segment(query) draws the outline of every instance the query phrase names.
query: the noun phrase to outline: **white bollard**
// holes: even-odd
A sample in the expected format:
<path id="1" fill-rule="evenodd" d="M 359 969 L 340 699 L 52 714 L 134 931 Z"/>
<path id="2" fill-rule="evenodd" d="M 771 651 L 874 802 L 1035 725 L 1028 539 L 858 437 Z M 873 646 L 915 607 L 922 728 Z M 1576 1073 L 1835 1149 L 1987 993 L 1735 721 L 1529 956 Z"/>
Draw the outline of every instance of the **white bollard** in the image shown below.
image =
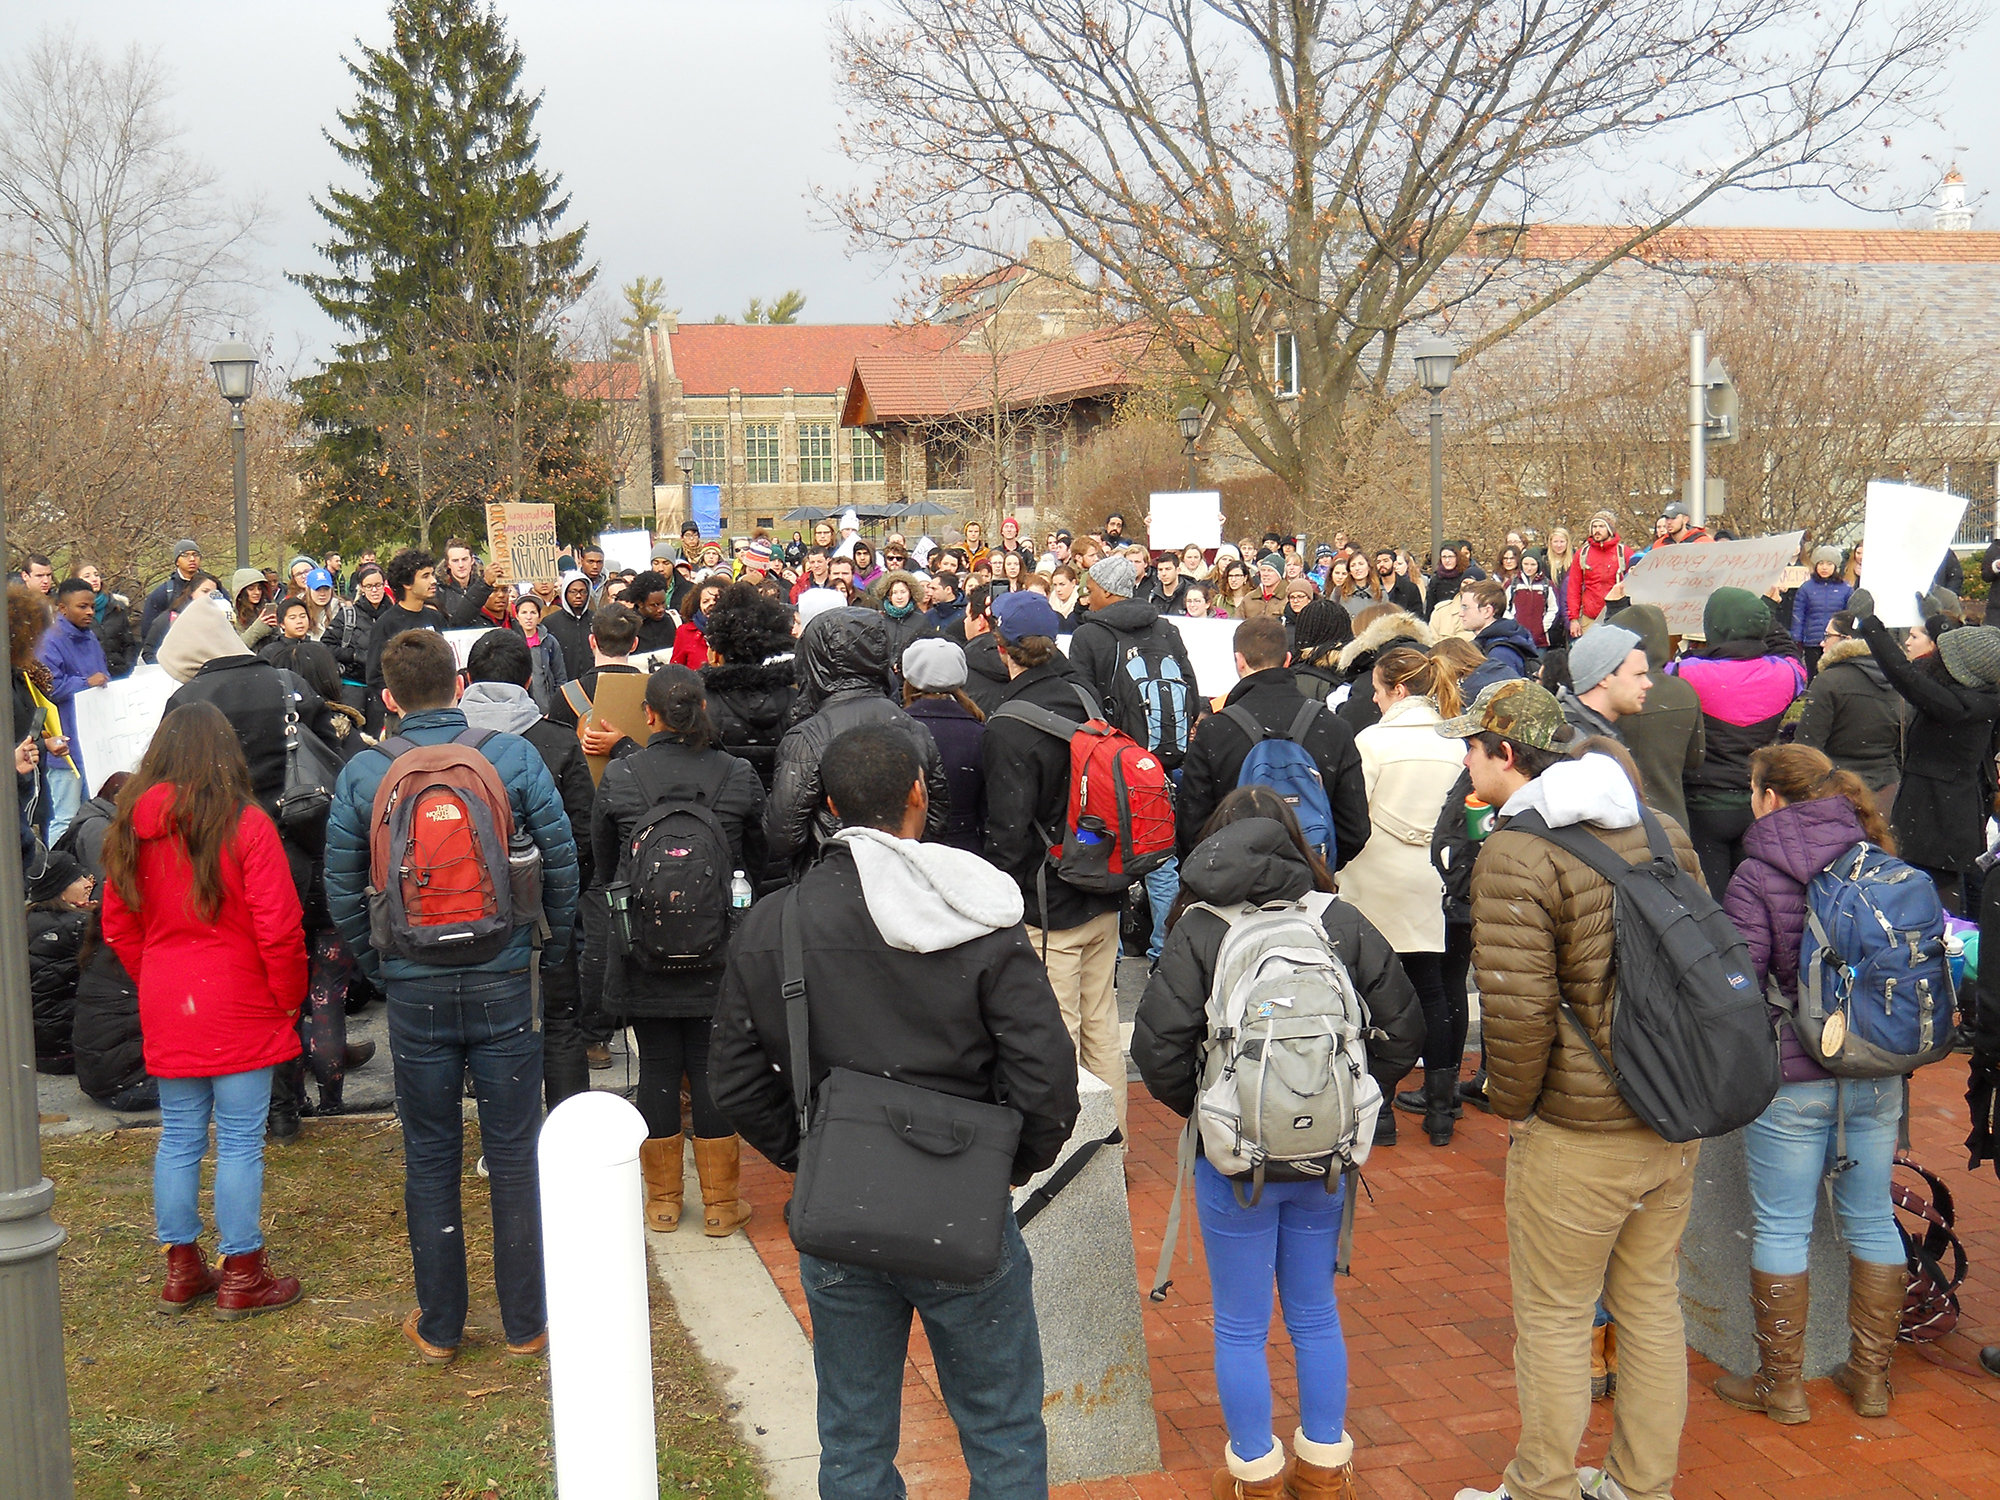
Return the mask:
<path id="1" fill-rule="evenodd" d="M 659 1500 L 643 1199 L 638 1152 L 647 1130 L 638 1109 L 617 1094 L 593 1089 L 567 1099 L 546 1118 L 538 1142 L 543 1245 L 549 1326 L 549 1357 L 557 1494 L 594 1500 Z"/>

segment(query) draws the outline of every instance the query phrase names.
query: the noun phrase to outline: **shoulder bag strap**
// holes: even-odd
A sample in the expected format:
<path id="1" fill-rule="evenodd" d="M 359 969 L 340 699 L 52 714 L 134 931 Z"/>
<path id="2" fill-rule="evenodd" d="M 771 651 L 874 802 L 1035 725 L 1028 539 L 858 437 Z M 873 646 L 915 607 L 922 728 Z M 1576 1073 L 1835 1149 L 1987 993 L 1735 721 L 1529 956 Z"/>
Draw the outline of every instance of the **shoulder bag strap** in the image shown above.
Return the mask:
<path id="1" fill-rule="evenodd" d="M 804 957 L 798 917 L 798 891 L 795 885 L 786 892 L 781 908 L 781 941 L 783 968 L 782 994 L 785 999 L 793 1094 L 801 1143 L 810 1126 L 810 1071 L 809 1024 Z"/>
<path id="2" fill-rule="evenodd" d="M 1321 706 L 1320 700 L 1310 697 L 1295 717 L 1287 733 L 1287 737 L 1293 742 L 1302 745 L 1304 737 L 1314 721 Z"/>
<path id="3" fill-rule="evenodd" d="M 989 719 L 1008 718 L 1028 725 L 1067 743 L 1081 726 L 1063 715 L 1040 705 L 1015 701 L 1010 701 L 996 709 Z"/>
<path id="4" fill-rule="evenodd" d="M 561 686 L 560 692 L 580 721 L 587 716 L 593 706 L 593 702 L 588 692 L 583 688 L 580 678 L 572 678 Z"/>
<path id="5" fill-rule="evenodd" d="M 1241 703 L 1227 705 L 1221 712 L 1247 734 L 1253 746 L 1267 736 L 1267 731 L 1251 712 Z M 1313 705 L 1309 703 L 1306 708 L 1310 709 Z"/>

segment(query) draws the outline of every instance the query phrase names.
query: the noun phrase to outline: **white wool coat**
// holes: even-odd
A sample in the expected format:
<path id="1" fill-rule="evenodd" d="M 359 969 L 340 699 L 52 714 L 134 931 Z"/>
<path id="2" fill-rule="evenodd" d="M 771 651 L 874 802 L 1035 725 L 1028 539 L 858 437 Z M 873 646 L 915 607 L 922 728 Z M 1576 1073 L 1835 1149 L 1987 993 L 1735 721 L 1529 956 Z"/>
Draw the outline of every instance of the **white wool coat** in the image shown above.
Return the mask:
<path id="1" fill-rule="evenodd" d="M 1367 845 L 1338 873 L 1340 896 L 1357 906 L 1398 953 L 1444 951 L 1443 883 L 1430 859 L 1431 838 L 1437 819 L 1463 768 L 1464 742 L 1439 736 L 1434 728 L 1442 719 L 1429 698 L 1413 696 L 1394 703 L 1380 721 L 1355 736 L 1364 772 L 1372 829 Z"/>

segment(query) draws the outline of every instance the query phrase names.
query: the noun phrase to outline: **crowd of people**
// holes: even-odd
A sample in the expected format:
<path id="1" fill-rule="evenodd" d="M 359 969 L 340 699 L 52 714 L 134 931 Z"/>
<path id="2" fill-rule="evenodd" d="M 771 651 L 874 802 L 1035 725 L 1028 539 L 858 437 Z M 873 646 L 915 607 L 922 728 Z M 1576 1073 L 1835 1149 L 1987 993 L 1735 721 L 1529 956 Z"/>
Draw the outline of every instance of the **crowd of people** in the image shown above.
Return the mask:
<path id="1" fill-rule="evenodd" d="M 29 557 L 6 602 L 37 1059 L 117 1110 L 161 1110 L 154 1198 L 167 1313 L 210 1299 L 225 1319 L 288 1306 L 302 1289 L 267 1263 L 260 1210 L 266 1144 L 342 1107 L 351 1011 L 386 1004 L 416 1301 L 402 1331 L 422 1362 L 451 1362 L 466 1330 L 462 1098 L 476 1096 L 507 1354 L 530 1359 L 547 1347 L 534 1134 L 626 1035 L 637 1055 L 646 1226 L 677 1231 L 691 1155 L 708 1236 L 742 1228 L 741 1143 L 800 1177 L 793 1218 L 820 1386 L 822 1495 L 891 1496 L 909 1311 L 922 1314 L 977 1495 L 1045 1492 L 1042 1374 L 1029 1253 L 1010 1213 L 992 1214 L 976 1277 L 869 1241 L 924 1206 L 893 1201 L 822 1237 L 806 1184 L 841 1172 L 854 1078 L 907 1090 L 905 1136 L 975 1140 L 972 1106 L 1012 1112 L 995 1191 L 1049 1168 L 1076 1125 L 1079 1068 L 1108 1088 L 1121 1132 L 1132 1128 L 1116 979 L 1122 963 L 1146 973 L 1128 1056 L 1149 1093 L 1189 1123 L 1183 1147 L 1215 1299 L 1215 1376 L 1228 1437 L 1215 1495 L 1326 1500 L 1355 1493 L 1336 1267 L 1357 1167 L 1411 1116 L 1440 1150 L 1470 1107 L 1513 1121 L 1506 1199 L 1522 1436 L 1490 1500 L 1669 1495 L 1688 1395 L 1676 1269 L 1700 1145 L 1656 1131 L 1611 1072 L 1623 900 L 1576 839 L 1628 863 L 1675 867 L 1734 923 L 1769 1009 L 1773 1092 L 1746 1130 L 1759 1369 L 1718 1381 L 1721 1398 L 1786 1423 L 1810 1418 L 1801 1371 L 1814 1191 L 1827 1169 L 1851 1261 L 1851 1356 L 1833 1378 L 1863 1417 L 1883 1417 L 1906 1276 L 1887 1186 L 1904 1095 L 1896 1076 L 1831 1073 L 1795 1018 L 1814 879 L 1860 850 L 1898 859 L 1958 927 L 2000 925 L 2000 881 L 1985 883 L 2000 711 L 2000 633 L 1961 601 L 1962 563 L 1947 556 L 1908 631 L 1880 620 L 1855 548 L 1815 548 L 1796 589 L 1715 589 L 1691 637 L 1624 588 L 1645 551 L 1711 539 L 1675 504 L 1639 550 L 1599 511 L 1581 534 L 1507 535 L 1486 568 L 1462 539 L 1437 554 L 1283 536 L 1155 552 L 1112 517 L 1088 536 L 969 524 L 943 542 L 864 539 L 852 517 L 726 549 L 691 526 L 632 571 L 583 546 L 544 584 L 518 586 L 465 543 L 234 571 L 224 589 L 190 538 L 137 610 L 92 568 Z M 178 684 L 137 769 L 95 780 L 76 743 L 76 695 L 153 662 Z M 1312 1059 L 1313 1089 L 1271 1064 L 1301 1136 L 1285 1150 L 1231 1094 L 1236 1069 L 1278 1053 Z M 1265 1348 L 1274 1293 L 1297 1352 L 1299 1429 L 1277 1437 Z M 1232 620 L 1233 683 L 1203 683 L 1175 618 Z M 2000 1078 L 2000 1007 L 1957 1002 L 1977 1077 Z M 1575 1466 L 1592 1398 L 1617 1394 L 1604 1469 Z M 197 1186 L 213 1123 L 218 1267 L 208 1265 Z M 1479 1061 L 1465 1072 L 1477 988 Z"/>

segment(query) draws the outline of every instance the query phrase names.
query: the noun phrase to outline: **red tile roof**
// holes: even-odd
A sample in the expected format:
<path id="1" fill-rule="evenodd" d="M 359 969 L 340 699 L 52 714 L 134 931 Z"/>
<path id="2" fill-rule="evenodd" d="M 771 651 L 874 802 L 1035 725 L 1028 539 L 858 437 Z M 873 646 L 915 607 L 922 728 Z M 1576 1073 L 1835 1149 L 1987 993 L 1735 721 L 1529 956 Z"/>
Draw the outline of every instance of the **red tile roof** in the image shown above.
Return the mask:
<path id="1" fill-rule="evenodd" d="M 1649 262 L 1854 264 L 1859 263 L 2000 263 L 2000 232 L 1885 229 L 1797 229 L 1682 226 L 1663 231 L 1635 252 L 1635 257 Z M 1575 260 L 1609 252 L 1633 232 L 1617 226 L 1544 224 L 1530 226 L 1514 244 L 1514 252 L 1524 259 Z M 1479 237 L 1492 250 L 1509 243 L 1504 225 Z"/>
<path id="2" fill-rule="evenodd" d="M 1145 325 L 1131 324 L 1033 345 L 995 359 L 989 354 L 971 349 L 871 354 L 856 357 L 842 416 L 844 426 L 865 426 L 963 414 L 992 406 L 997 385 L 1000 403 L 1009 410 L 1044 403 L 1054 404 L 1131 389 L 1141 382 L 1155 356 L 1153 335 Z"/>
<path id="3" fill-rule="evenodd" d="M 748 395 L 773 395 L 790 389 L 800 394 L 833 394 L 845 385 L 859 355 L 892 350 L 939 351 L 965 335 L 958 327 L 870 325 L 766 325 L 682 324 L 667 340 L 672 370 L 688 396 L 725 395 L 733 389 Z"/>
<path id="4" fill-rule="evenodd" d="M 644 385 L 643 367 L 636 361 L 615 361 L 611 362 L 579 362 L 572 365 L 572 373 L 565 392 L 571 399 L 633 401 L 640 399 Z"/>

